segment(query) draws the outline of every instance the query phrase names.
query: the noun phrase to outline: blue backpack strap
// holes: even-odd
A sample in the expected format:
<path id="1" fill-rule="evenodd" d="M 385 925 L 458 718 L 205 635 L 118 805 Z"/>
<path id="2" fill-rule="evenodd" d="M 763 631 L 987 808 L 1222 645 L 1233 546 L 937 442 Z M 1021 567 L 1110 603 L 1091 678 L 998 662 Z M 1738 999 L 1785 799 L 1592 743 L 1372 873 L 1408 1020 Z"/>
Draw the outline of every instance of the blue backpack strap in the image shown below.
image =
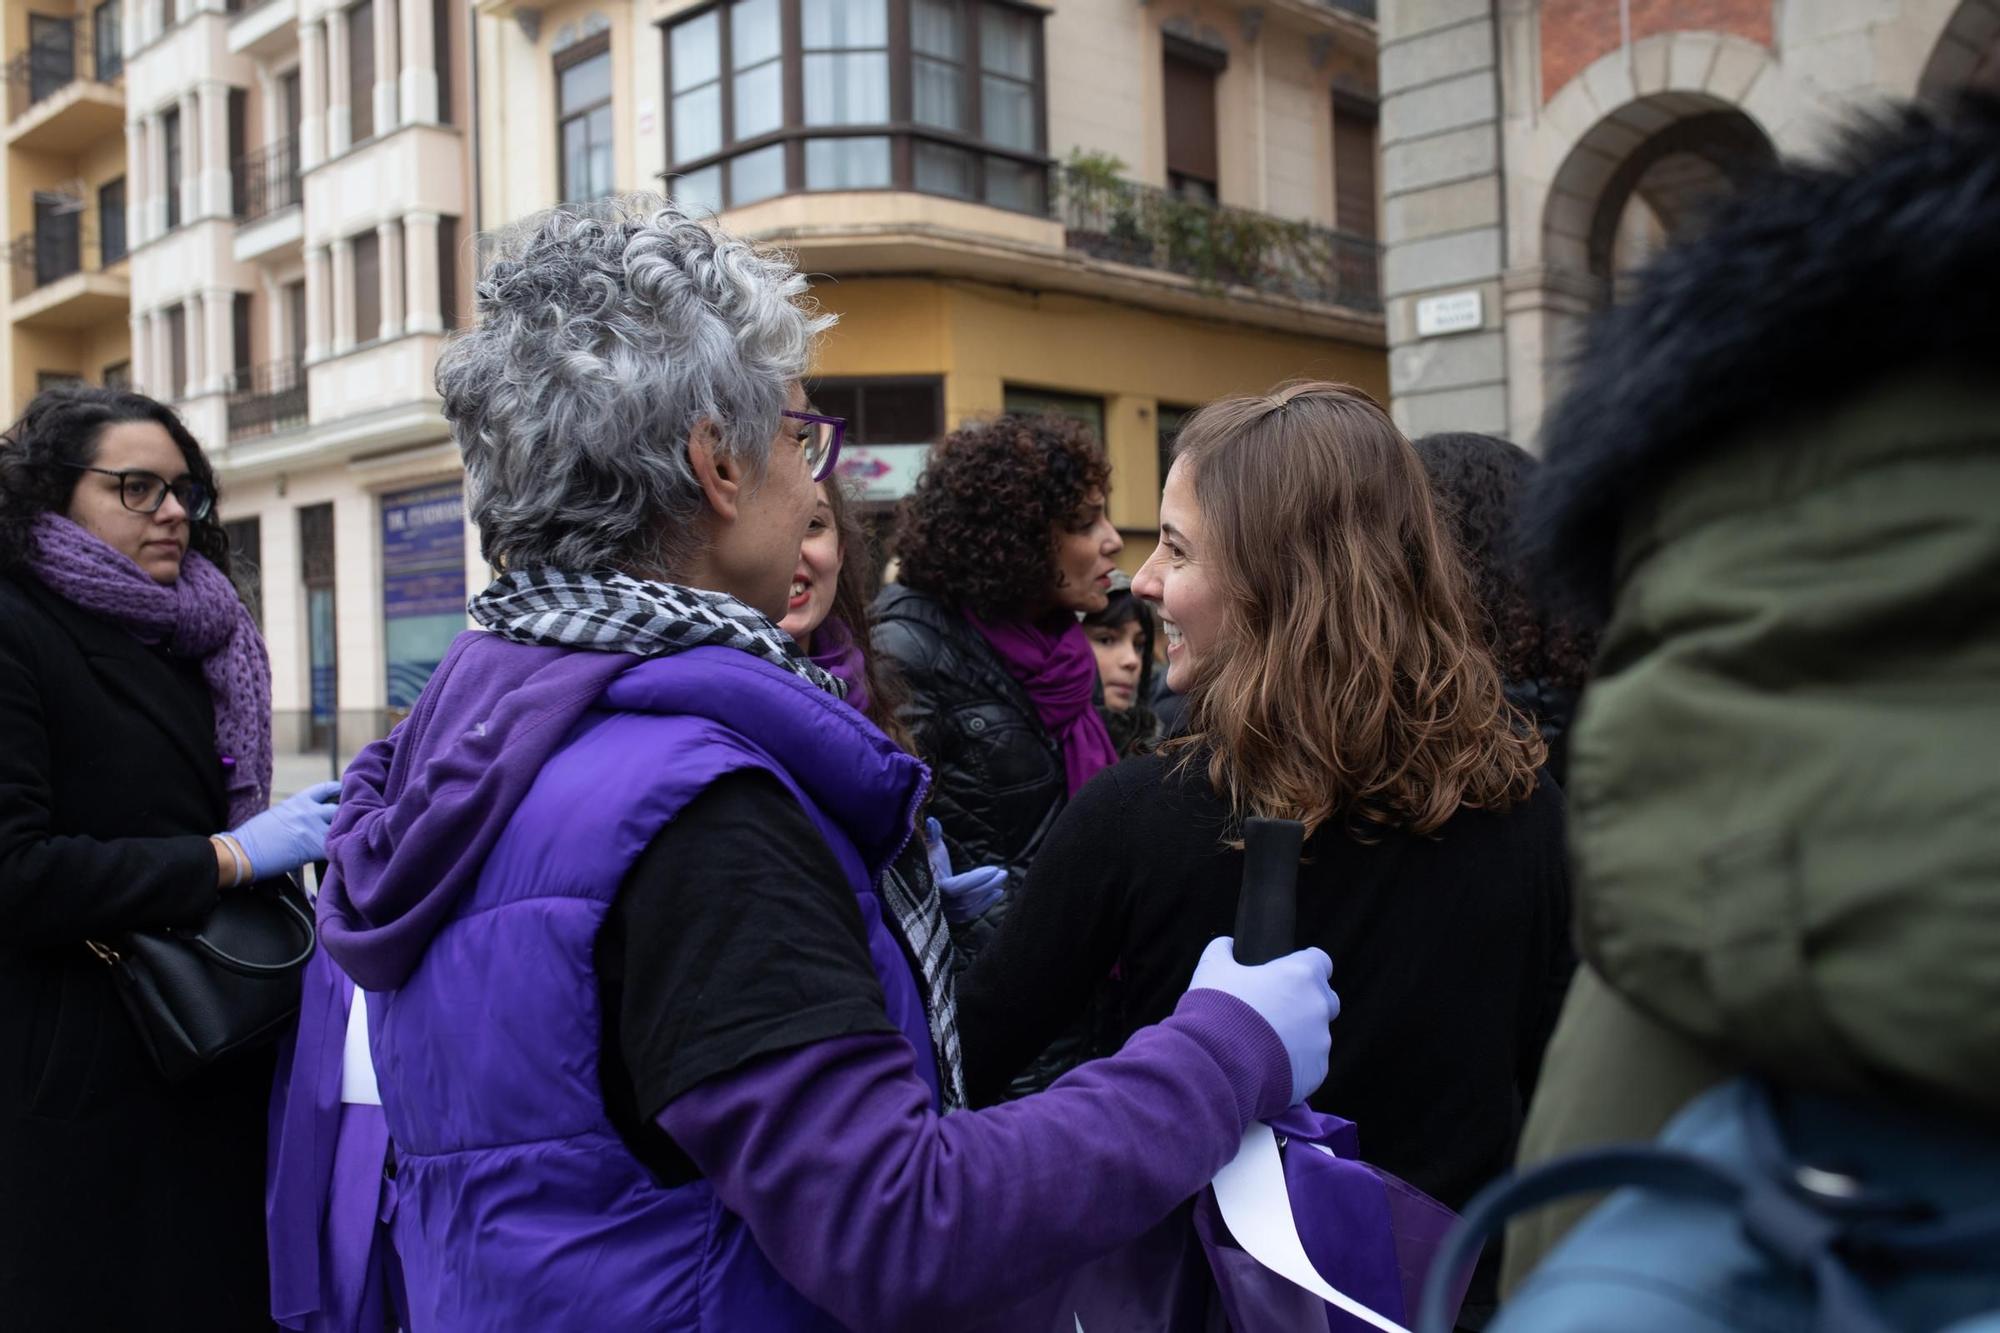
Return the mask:
<path id="1" fill-rule="evenodd" d="M 1491 1184 L 1469 1203 L 1427 1273 L 1416 1333 L 1450 1333 L 1448 1294 L 1454 1277 L 1470 1267 L 1483 1244 L 1513 1216 L 1571 1195 L 1635 1187 L 1681 1198 L 1707 1199 L 1734 1210 L 1748 1238 L 1776 1261 L 1812 1277 L 1816 1296 L 1815 1333 L 1895 1333 L 1848 1264 L 1858 1257 L 1903 1268 L 1983 1261 L 2000 1240 L 2000 1206 L 1937 1216 L 1922 1200 L 1885 1194 L 1846 1177 L 1798 1162 L 1785 1146 L 1779 1118 L 1765 1089 L 1753 1083 L 1741 1087 L 1739 1108 L 1755 1167 L 1747 1169 L 1652 1145 L 1616 1147 L 1579 1153 Z"/>
<path id="2" fill-rule="evenodd" d="M 1500 1178 L 1473 1198 L 1439 1250 L 1426 1277 L 1416 1333 L 1452 1333 L 1449 1294 L 1456 1278 L 1471 1267 L 1483 1246 L 1513 1216 L 1576 1194 L 1602 1192 L 1633 1186 L 1732 1204 L 1745 1194 L 1749 1183 L 1724 1167 L 1689 1154 L 1648 1146 L 1630 1146 L 1593 1150 L 1572 1155 L 1523 1173 Z"/>

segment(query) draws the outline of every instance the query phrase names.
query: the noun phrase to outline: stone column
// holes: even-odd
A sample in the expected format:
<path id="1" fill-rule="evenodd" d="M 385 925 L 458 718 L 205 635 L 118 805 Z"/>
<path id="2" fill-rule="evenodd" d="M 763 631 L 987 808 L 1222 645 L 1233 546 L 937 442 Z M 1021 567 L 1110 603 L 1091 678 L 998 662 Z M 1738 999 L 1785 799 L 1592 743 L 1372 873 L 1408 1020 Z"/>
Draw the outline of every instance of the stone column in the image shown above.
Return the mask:
<path id="1" fill-rule="evenodd" d="M 176 399 L 180 394 L 182 387 L 171 382 L 173 355 L 171 343 L 171 325 L 166 308 L 161 308 L 146 316 L 150 326 L 150 341 L 152 349 L 152 377 L 145 384 L 146 391 L 153 396 L 167 400 Z"/>
<path id="2" fill-rule="evenodd" d="M 352 348 L 360 339 L 355 328 L 354 269 L 350 239 L 342 237 L 331 242 L 332 328 L 331 350 L 336 356 Z"/>
<path id="3" fill-rule="evenodd" d="M 204 294 L 207 374 L 204 384 L 204 392 L 224 392 L 230 387 L 231 373 L 237 368 L 234 364 L 234 307 L 233 292 L 213 288 Z"/>
<path id="4" fill-rule="evenodd" d="M 381 307 L 379 336 L 385 340 L 400 336 L 403 330 L 404 312 L 404 267 L 402 257 L 402 227 L 399 221 L 386 221 L 377 226 Z"/>
<path id="5" fill-rule="evenodd" d="M 326 22 L 319 18 L 300 24 L 300 69 L 301 113 L 299 153 L 301 170 L 311 169 L 327 157 L 326 137 L 328 121 L 328 87 L 326 66 L 328 46 Z"/>
<path id="6" fill-rule="evenodd" d="M 176 185 L 180 192 L 180 211 L 183 226 L 202 216 L 200 184 L 201 163 L 205 146 L 200 117 L 200 101 L 195 90 L 189 89 L 181 94 L 178 102 L 181 152 L 181 175 Z"/>
<path id="7" fill-rule="evenodd" d="M 232 176 L 237 164 L 229 160 L 229 87 L 218 82 L 204 81 L 197 90 L 200 124 L 201 151 L 197 194 L 201 201 L 200 215 L 226 217 L 233 213 Z"/>
<path id="8" fill-rule="evenodd" d="M 378 136 L 388 133 L 399 123 L 399 69 L 398 11 L 405 6 L 397 0 L 373 0 L 372 13 L 374 25 L 376 82 L 373 89 L 374 101 L 375 131 Z"/>
<path id="9" fill-rule="evenodd" d="M 305 257 L 305 277 L 306 285 L 305 308 L 307 326 L 304 357 L 308 363 L 316 362 L 329 354 L 332 346 L 333 298 L 331 287 L 331 259 L 328 247 L 309 248 Z"/>
<path id="10" fill-rule="evenodd" d="M 192 398 L 206 391 L 208 377 L 205 329 L 201 299 L 192 295 L 183 302 L 185 335 L 187 340 L 186 355 L 187 381 L 177 396 Z"/>
<path id="11" fill-rule="evenodd" d="M 151 165 L 148 155 L 147 140 L 148 122 L 143 118 L 127 122 L 126 133 L 127 154 L 128 246 L 135 247 L 148 239 L 148 203 L 152 187 Z M 137 362 L 135 349 L 135 381 Z"/>
<path id="12" fill-rule="evenodd" d="M 1501 92 L 1493 0 L 1440 0 L 1427 5 L 1383 5 L 1380 26 L 1380 149 L 1383 229 L 1382 274 L 1390 358 L 1392 410 L 1398 424 L 1411 436 L 1449 429 L 1507 435 L 1509 428 L 1507 357 L 1501 286 L 1504 252 L 1500 140 Z M 1459 314 L 1479 309 L 1471 328 L 1420 334 L 1418 310 L 1433 297 L 1451 297 Z"/>
<path id="13" fill-rule="evenodd" d="M 400 118 L 403 123 L 436 123 L 440 118 L 439 93 L 433 23 L 435 6 L 445 0 L 398 0 L 401 33 Z"/>
<path id="14" fill-rule="evenodd" d="M 334 158 L 351 146 L 351 115 L 349 105 L 349 69 L 348 12 L 343 9 L 331 9 L 326 14 L 327 88 L 326 155 Z"/>
<path id="15" fill-rule="evenodd" d="M 131 383 L 142 391 L 149 385 L 154 366 L 149 317 L 135 312 L 129 319 L 131 356 L 130 361 Z"/>
<path id="16" fill-rule="evenodd" d="M 442 333 L 444 325 L 440 306 L 439 255 L 438 251 L 440 215 L 428 212 L 411 212 L 403 218 L 403 248 L 407 298 L 404 326 L 409 333 Z"/>

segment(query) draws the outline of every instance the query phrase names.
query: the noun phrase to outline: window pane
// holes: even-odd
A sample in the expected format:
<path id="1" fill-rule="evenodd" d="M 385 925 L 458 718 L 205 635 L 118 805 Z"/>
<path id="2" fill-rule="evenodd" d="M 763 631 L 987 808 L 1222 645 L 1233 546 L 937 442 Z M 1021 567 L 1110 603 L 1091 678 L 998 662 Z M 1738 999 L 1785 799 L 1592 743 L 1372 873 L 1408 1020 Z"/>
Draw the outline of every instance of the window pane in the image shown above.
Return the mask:
<path id="1" fill-rule="evenodd" d="M 712 212 L 719 211 L 722 205 L 722 173 L 720 165 L 715 165 L 672 178 L 670 187 L 673 198 L 691 208 Z"/>
<path id="2" fill-rule="evenodd" d="M 860 442 L 875 444 L 924 443 L 932 441 L 940 431 L 939 388 L 934 384 L 870 385 L 866 387 L 866 438 Z"/>
<path id="3" fill-rule="evenodd" d="M 982 77 L 982 94 L 983 138 L 989 143 L 1025 151 L 1035 151 L 1037 147 L 1035 129 L 1034 100 L 1031 86 L 988 75 Z"/>
<path id="4" fill-rule="evenodd" d="M 890 140 L 886 137 L 812 139 L 806 143 L 806 187 L 811 190 L 882 188 L 891 184 Z"/>
<path id="5" fill-rule="evenodd" d="M 677 162 L 693 160 L 719 150 L 721 146 L 721 91 L 718 83 L 679 95 L 673 99 L 672 114 L 673 160 Z"/>
<path id="6" fill-rule="evenodd" d="M 884 123 L 888 118 L 888 63 L 886 53 L 859 53 L 855 54 L 809 54 L 804 57 L 805 122 L 811 125 Z"/>
<path id="7" fill-rule="evenodd" d="M 611 56 L 607 51 L 563 69 L 560 76 L 560 107 L 562 112 L 569 112 L 611 98 Z"/>
<path id="8" fill-rule="evenodd" d="M 598 108 L 588 116 L 590 147 L 588 178 L 590 197 L 603 197 L 614 192 L 613 138 L 612 109 L 608 106 Z"/>
<path id="9" fill-rule="evenodd" d="M 999 157 L 988 157 L 986 161 L 986 184 L 987 202 L 997 206 L 1023 212 L 1040 214 L 1045 211 L 1043 202 L 1044 170 Z"/>
<path id="10" fill-rule="evenodd" d="M 712 11 L 672 27 L 670 41 L 673 91 L 680 92 L 719 78 L 719 14 Z"/>
<path id="11" fill-rule="evenodd" d="M 563 176 L 561 186 L 564 201 L 572 201 L 588 198 L 588 132 L 585 118 L 578 117 L 562 123 Z"/>
<path id="12" fill-rule="evenodd" d="M 887 0 L 801 0 L 803 44 L 807 49 L 851 47 L 885 47 L 887 43 Z"/>
<path id="13" fill-rule="evenodd" d="M 728 164 L 732 207 L 738 207 L 780 194 L 784 191 L 784 148 L 782 144 L 776 144 L 733 158 Z"/>
<path id="14" fill-rule="evenodd" d="M 969 199 L 973 197 L 971 155 L 965 151 L 919 140 L 914 149 L 914 175 L 916 188 L 921 191 Z"/>
<path id="15" fill-rule="evenodd" d="M 783 120 L 782 62 L 774 60 L 736 73 L 733 78 L 734 140 L 740 142 L 780 128 Z"/>
<path id="16" fill-rule="evenodd" d="M 987 71 L 1006 74 L 1024 80 L 1032 80 L 1034 73 L 1034 18 L 1023 13 L 988 4 L 981 8 L 981 65 Z"/>
<path id="17" fill-rule="evenodd" d="M 911 15 L 912 45 L 916 53 L 937 56 L 954 62 L 964 59 L 964 35 L 959 0 L 914 0 Z"/>
<path id="18" fill-rule="evenodd" d="M 731 31 L 732 67 L 739 70 L 780 56 L 779 10 L 777 0 L 739 0 L 730 11 Z"/>
<path id="19" fill-rule="evenodd" d="M 967 130 L 963 92 L 964 76 L 961 68 L 919 56 L 913 61 L 913 116 L 918 123 L 956 130 Z"/>

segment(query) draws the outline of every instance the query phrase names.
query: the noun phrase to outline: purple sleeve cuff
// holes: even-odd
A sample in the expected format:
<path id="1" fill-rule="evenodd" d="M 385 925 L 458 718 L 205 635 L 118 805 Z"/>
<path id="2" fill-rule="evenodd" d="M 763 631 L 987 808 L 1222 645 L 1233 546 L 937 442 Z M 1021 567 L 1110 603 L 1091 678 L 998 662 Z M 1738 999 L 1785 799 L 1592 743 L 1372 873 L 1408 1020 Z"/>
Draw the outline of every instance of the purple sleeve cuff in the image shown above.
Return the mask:
<path id="1" fill-rule="evenodd" d="M 1290 1062 L 1273 1029 L 1244 1002 L 1218 991 L 1187 994 L 1169 1020 L 1136 1033 L 1117 1056 L 1083 1065 L 1037 1096 L 980 1111 L 937 1116 L 906 1039 L 888 1034 L 841 1037 L 767 1055 L 688 1090 L 655 1117 L 751 1232 L 782 1277 L 850 1327 L 884 1331 L 952 1326 L 1012 1305 L 1068 1271 L 1140 1235 L 1205 1185 L 1233 1155 L 1249 1122 L 1284 1110 L 1290 1091 Z"/>
<path id="2" fill-rule="evenodd" d="M 1197 1040 L 1223 1070 L 1235 1092 L 1245 1126 L 1281 1114 L 1291 1106 L 1292 1078 L 1290 1058 L 1274 1028 L 1248 1003 L 1224 991 L 1204 988 L 1185 992 L 1168 1022 L 1179 1026 Z"/>

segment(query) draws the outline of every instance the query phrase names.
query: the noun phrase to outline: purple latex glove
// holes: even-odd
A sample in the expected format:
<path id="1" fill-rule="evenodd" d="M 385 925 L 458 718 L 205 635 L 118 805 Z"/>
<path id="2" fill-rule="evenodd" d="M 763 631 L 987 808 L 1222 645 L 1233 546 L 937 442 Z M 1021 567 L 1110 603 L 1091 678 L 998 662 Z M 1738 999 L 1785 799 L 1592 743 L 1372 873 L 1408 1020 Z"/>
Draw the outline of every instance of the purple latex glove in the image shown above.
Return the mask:
<path id="1" fill-rule="evenodd" d="M 939 888 L 948 922 L 953 925 L 962 925 L 977 919 L 999 902 L 1005 893 L 1007 873 L 1002 866 L 977 867 L 961 874 L 954 874 L 938 820 L 927 817 L 925 827 L 927 858 L 933 877 Z"/>

